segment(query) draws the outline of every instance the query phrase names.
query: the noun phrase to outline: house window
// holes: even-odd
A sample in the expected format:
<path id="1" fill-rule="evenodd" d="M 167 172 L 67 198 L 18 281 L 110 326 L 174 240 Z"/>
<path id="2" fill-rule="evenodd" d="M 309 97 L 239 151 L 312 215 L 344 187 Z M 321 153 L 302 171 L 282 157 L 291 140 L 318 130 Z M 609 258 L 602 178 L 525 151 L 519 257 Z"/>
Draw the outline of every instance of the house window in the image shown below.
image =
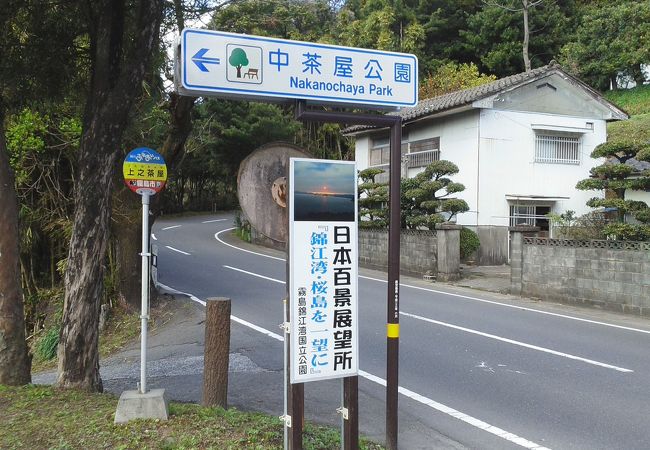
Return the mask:
<path id="1" fill-rule="evenodd" d="M 382 165 L 389 164 L 390 158 L 390 145 L 389 138 L 388 137 L 384 138 L 372 139 L 372 146 L 370 152 L 370 166 L 378 166 Z"/>
<path id="2" fill-rule="evenodd" d="M 390 140 L 388 136 L 377 138 L 373 138 L 370 152 L 370 166 L 379 166 L 388 165 L 390 162 Z M 407 141 L 408 135 L 403 129 L 402 135 L 401 156 L 405 156 L 408 152 L 409 145 Z"/>
<path id="3" fill-rule="evenodd" d="M 431 163 L 440 159 L 440 136 L 426 139 L 409 142 L 408 147 L 408 168 L 425 167 Z"/>
<path id="4" fill-rule="evenodd" d="M 541 231 L 549 231 L 549 221 L 547 214 L 551 212 L 551 207 L 546 205 L 538 205 L 530 203 L 517 203 L 519 204 L 510 205 L 510 226 L 539 226 Z"/>
<path id="5" fill-rule="evenodd" d="M 545 134 L 537 133 L 535 137 L 535 162 L 542 163 L 569 164 L 580 164 L 581 146 L 580 137 L 573 135 L 563 135 Z"/>

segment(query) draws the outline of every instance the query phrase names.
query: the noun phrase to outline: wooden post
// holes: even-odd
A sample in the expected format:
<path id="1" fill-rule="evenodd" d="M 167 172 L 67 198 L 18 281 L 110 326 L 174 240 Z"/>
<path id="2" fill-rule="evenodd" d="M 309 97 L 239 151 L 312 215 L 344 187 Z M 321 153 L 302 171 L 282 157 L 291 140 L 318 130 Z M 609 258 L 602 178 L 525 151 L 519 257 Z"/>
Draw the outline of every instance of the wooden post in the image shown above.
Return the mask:
<path id="1" fill-rule="evenodd" d="M 344 420 L 344 431 L 343 436 L 344 446 L 344 450 L 355 450 L 359 448 L 358 415 L 359 410 L 358 405 L 358 377 L 355 376 L 343 378 L 344 388 L 344 406 L 347 410 L 347 419 Z"/>
<path id="2" fill-rule="evenodd" d="M 208 298 L 206 304 L 204 367 L 203 398 L 201 403 L 205 406 L 219 406 L 227 409 L 228 374 L 229 360 L 231 299 L 218 297 L 216 298 Z"/>

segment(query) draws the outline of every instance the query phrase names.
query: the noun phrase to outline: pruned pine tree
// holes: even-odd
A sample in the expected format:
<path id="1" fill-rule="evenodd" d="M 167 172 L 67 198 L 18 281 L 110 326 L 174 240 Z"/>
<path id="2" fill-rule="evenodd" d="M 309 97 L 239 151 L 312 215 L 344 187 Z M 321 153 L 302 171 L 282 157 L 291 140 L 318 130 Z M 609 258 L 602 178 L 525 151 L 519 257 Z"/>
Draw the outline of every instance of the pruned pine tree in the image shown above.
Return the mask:
<path id="1" fill-rule="evenodd" d="M 461 192 L 465 189 L 464 185 L 452 181 L 449 176 L 457 174 L 459 170 L 457 166 L 450 161 L 440 160 L 429 164 L 424 171 L 412 178 L 402 180 L 402 191 L 401 195 L 402 209 L 402 227 L 412 229 L 425 228 L 431 230 L 435 229 L 435 225 L 443 222 L 450 221 L 458 214 L 469 210 L 467 203 L 461 199 L 453 198 L 454 194 Z"/>
<path id="2" fill-rule="evenodd" d="M 650 191 L 650 171 L 639 169 L 638 161 L 650 161 L 650 143 L 646 142 L 630 140 L 609 142 L 597 146 L 591 154 L 591 158 L 606 158 L 604 163 L 591 169 L 591 177 L 578 182 L 576 188 L 582 190 L 596 190 L 605 192 L 605 198 L 595 197 L 588 201 L 587 205 L 593 208 L 606 208 L 616 212 L 616 221 L 605 226 L 603 230 L 604 234 L 612 238 L 623 240 L 650 240 L 650 208 L 645 202 L 625 199 L 627 191 Z"/>
<path id="3" fill-rule="evenodd" d="M 386 206 L 388 201 L 388 184 L 375 181 L 376 177 L 385 171 L 377 168 L 369 168 L 359 172 L 359 178 L 361 182 L 358 187 L 359 197 L 358 201 L 359 207 L 359 226 L 363 228 L 384 228 L 388 226 L 388 215 L 389 211 Z"/>

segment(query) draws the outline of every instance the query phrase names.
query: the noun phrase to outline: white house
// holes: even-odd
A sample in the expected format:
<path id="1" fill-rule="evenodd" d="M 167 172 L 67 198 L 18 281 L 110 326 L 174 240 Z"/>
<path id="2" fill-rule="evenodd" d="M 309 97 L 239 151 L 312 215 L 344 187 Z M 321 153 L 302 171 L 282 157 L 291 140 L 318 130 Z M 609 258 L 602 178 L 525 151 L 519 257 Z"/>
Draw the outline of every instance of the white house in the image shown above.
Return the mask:
<path id="1" fill-rule="evenodd" d="M 504 263 L 507 259 L 508 226 L 523 224 L 537 225 L 548 231 L 547 213 L 574 210 L 578 215 L 590 211 L 585 203 L 595 193 L 575 190 L 576 181 L 589 177 L 589 169 L 603 162 L 589 158 L 594 147 L 606 140 L 606 122 L 628 118 L 627 114 L 583 82 L 569 74 L 554 62 L 547 66 L 497 80 L 488 84 L 420 101 L 417 106 L 390 113 L 403 116 L 403 175 L 413 176 L 434 160 L 443 159 L 454 162 L 460 170 L 453 180 L 465 184 L 465 191 L 457 195 L 468 203 L 470 211 L 457 216 L 457 223 L 477 229 L 482 243 L 482 253 L 478 259 L 484 263 Z M 356 125 L 345 130 L 346 135 L 354 136 L 358 168 L 388 167 L 388 130 Z"/>

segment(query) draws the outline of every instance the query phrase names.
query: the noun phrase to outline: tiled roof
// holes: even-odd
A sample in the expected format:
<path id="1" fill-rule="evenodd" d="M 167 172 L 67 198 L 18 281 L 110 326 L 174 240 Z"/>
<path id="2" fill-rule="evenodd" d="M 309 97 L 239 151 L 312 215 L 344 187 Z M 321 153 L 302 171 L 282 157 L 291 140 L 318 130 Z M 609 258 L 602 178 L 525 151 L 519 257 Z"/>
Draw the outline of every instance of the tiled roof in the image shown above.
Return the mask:
<path id="1" fill-rule="evenodd" d="M 634 158 L 630 158 L 624 163 L 627 165 L 633 168 L 635 171 L 640 172 L 650 170 L 650 162 L 645 161 L 641 161 Z"/>
<path id="2" fill-rule="evenodd" d="M 387 114 L 392 115 L 400 115 L 405 123 L 409 121 L 425 116 L 434 114 L 455 108 L 470 105 L 474 102 L 542 77 L 554 72 L 558 72 L 575 80 L 600 97 L 598 93 L 583 83 L 564 72 L 558 63 L 553 60 L 550 64 L 533 70 L 502 78 L 486 84 L 476 87 L 453 92 L 432 98 L 422 100 L 414 107 L 408 107 Z M 364 124 L 345 128 L 342 133 L 347 134 L 373 128 Z"/>

